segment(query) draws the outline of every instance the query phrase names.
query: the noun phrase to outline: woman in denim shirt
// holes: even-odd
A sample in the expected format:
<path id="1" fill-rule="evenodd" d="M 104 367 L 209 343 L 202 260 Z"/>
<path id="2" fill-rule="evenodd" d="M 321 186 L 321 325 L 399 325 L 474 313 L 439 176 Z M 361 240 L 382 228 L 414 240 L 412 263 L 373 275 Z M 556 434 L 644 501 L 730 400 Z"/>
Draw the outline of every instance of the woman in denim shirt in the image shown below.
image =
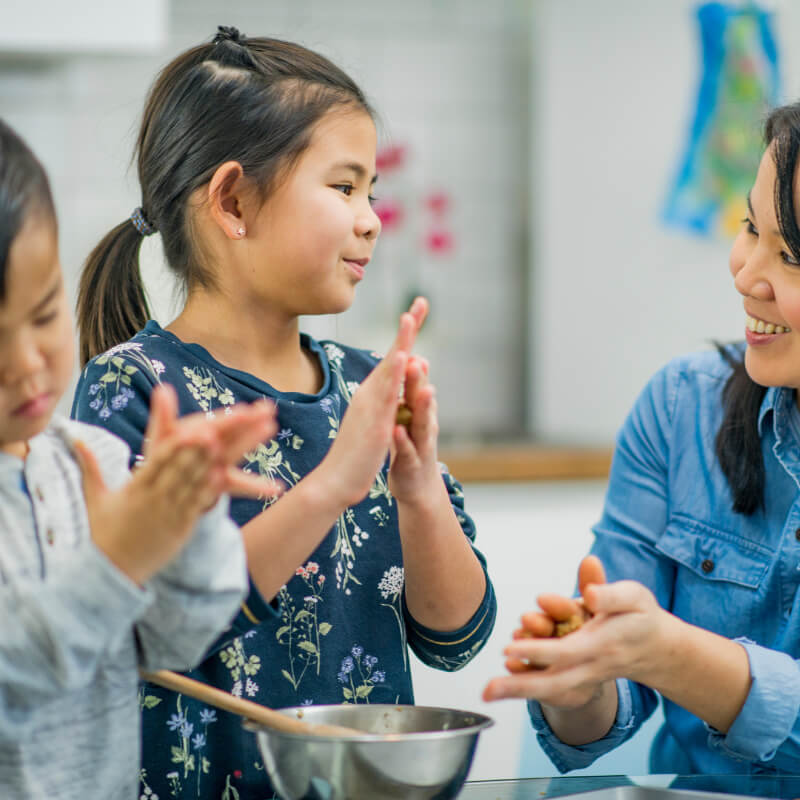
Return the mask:
<path id="1" fill-rule="evenodd" d="M 561 772 L 584 767 L 633 735 L 663 698 L 665 720 L 651 748 L 650 767 L 654 773 L 800 774 L 800 603 L 795 602 L 800 584 L 800 417 L 797 390 L 800 386 L 800 232 L 795 184 L 800 136 L 800 103 L 774 110 L 764 127 L 767 146 L 748 200 L 748 212 L 729 258 L 735 288 L 743 297 L 746 343 L 725 351 L 691 355 L 674 360 L 653 377 L 636 402 L 618 437 L 602 519 L 595 527 L 593 552 L 579 565 L 578 588 L 592 618 L 567 638 L 552 638 L 554 623 L 578 611 L 575 600 L 555 595 L 539 596 L 540 610 L 523 615 L 522 626 L 506 649 L 508 675 L 490 681 L 484 698 L 526 697 L 541 746 Z"/>

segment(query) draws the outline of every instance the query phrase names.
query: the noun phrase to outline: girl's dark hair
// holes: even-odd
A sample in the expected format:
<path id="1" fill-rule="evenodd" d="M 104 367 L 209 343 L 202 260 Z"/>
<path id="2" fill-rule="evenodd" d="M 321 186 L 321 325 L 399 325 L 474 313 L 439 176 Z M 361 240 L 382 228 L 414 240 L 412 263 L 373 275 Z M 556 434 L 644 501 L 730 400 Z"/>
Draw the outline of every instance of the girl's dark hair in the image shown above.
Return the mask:
<path id="1" fill-rule="evenodd" d="M 753 381 L 746 371 L 742 357 L 734 354 L 732 350 L 718 345 L 718 349 L 733 369 L 723 391 L 724 416 L 716 437 L 716 453 L 731 490 L 734 512 L 750 515 L 764 506 L 765 470 L 758 427 L 760 408 L 767 389 Z M 777 174 L 774 195 L 774 202 L 779 230 L 788 248 L 796 259 L 800 260 L 800 233 L 793 196 L 794 180 L 800 143 L 800 102 L 777 108 L 769 114 L 764 127 L 764 139 L 772 154 Z"/>
<path id="2" fill-rule="evenodd" d="M 81 276 L 77 307 L 81 363 L 134 335 L 146 323 L 149 311 L 139 270 L 138 255 L 143 229 L 160 231 L 166 260 L 187 291 L 196 286 L 213 287 L 214 278 L 203 262 L 188 202 L 193 192 L 211 179 L 216 169 L 228 159 L 239 162 L 263 201 L 308 146 L 314 126 L 332 107 L 347 106 L 373 114 L 361 90 L 345 73 L 326 58 L 299 45 L 277 39 L 244 37 L 234 28 L 220 27 L 212 42 L 189 49 L 166 66 L 156 78 L 146 101 L 137 149 L 144 221 L 127 219 L 110 231 L 89 256 Z"/>
<path id="3" fill-rule="evenodd" d="M 40 162 L 21 138 L 4 122 L 0 119 L 0 301 L 4 301 L 6 292 L 8 255 L 13 241 L 31 214 L 40 213 L 55 225 L 55 210 L 48 178 Z"/>

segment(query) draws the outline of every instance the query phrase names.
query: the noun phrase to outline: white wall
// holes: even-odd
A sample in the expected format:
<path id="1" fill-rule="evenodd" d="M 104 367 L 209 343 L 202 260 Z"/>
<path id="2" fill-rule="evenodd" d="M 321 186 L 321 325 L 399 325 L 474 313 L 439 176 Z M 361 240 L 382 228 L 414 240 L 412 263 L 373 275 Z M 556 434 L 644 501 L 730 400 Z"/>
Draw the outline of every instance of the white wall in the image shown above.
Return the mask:
<path id="1" fill-rule="evenodd" d="M 545 439 L 603 443 L 610 441 L 643 383 L 665 361 L 681 352 L 704 348 L 712 337 L 726 341 L 743 337 L 744 314 L 727 269 L 728 240 L 704 239 L 662 226 L 660 212 L 685 145 L 701 73 L 700 50 L 694 0 L 538 0 L 532 25 L 533 77 L 531 106 L 534 148 L 531 177 L 531 279 L 529 301 L 529 426 Z M 774 2 L 786 99 L 800 98 L 800 3 Z"/>

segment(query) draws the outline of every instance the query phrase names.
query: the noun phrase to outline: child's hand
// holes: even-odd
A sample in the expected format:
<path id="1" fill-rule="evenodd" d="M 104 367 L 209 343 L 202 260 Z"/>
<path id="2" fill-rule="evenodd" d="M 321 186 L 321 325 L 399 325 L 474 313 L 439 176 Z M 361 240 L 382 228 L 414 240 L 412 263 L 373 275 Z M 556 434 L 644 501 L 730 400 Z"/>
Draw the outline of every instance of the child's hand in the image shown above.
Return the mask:
<path id="1" fill-rule="evenodd" d="M 252 403 L 241 403 L 229 407 L 227 412 L 210 419 L 203 414 L 197 413 L 178 418 L 176 400 L 170 386 L 156 386 L 151 399 L 151 409 L 143 449 L 143 461 L 147 461 L 151 453 L 162 441 L 179 434 L 190 439 L 196 434 L 202 438 L 210 432 L 220 446 L 220 462 L 218 466 L 222 471 L 222 489 L 215 493 L 209 507 L 215 503 L 222 492 L 235 496 L 258 498 L 274 496 L 282 490 L 273 481 L 239 469 L 237 465 L 241 462 L 245 453 L 270 438 L 277 430 L 274 404 L 265 400 Z"/>
<path id="2" fill-rule="evenodd" d="M 73 442 L 73 448 L 82 471 L 88 517 L 93 540 L 112 562 L 136 582 L 143 583 L 171 560 L 184 546 L 199 516 L 216 502 L 222 492 L 244 490 L 250 494 L 275 494 L 276 488 L 270 483 L 240 474 L 234 466 L 246 451 L 275 433 L 274 408 L 266 404 L 235 407 L 231 414 L 211 420 L 195 415 L 178 420 L 174 392 L 168 387 L 157 387 L 153 393 L 147 434 L 146 458 L 127 484 L 115 491 L 107 489 L 94 454 L 81 442 Z"/>
<path id="3" fill-rule="evenodd" d="M 343 418 L 338 433 L 329 453 L 317 469 L 317 475 L 323 480 L 333 502 L 342 507 L 352 505 L 362 500 L 371 487 L 387 455 L 394 431 L 398 402 L 410 353 L 418 331 L 427 313 L 428 305 L 424 298 L 417 298 L 409 310 L 401 315 L 397 335 L 392 346 L 386 355 L 357 389 Z"/>
<path id="4" fill-rule="evenodd" d="M 406 368 L 404 391 L 404 401 L 411 413 L 411 419 L 408 425 L 395 425 L 392 442 L 392 457 L 389 475 L 389 484 L 392 494 L 400 502 L 411 503 L 431 497 L 431 487 L 441 482 L 437 453 L 438 434 L 439 430 L 435 389 L 428 379 L 428 365 L 427 360 L 411 355 Z"/>

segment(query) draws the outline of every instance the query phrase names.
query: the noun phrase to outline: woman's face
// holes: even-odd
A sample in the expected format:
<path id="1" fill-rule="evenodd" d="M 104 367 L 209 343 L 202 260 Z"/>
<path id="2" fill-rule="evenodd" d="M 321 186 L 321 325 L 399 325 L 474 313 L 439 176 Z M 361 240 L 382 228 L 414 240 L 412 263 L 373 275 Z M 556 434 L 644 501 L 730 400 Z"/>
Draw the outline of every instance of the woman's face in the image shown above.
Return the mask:
<path id="1" fill-rule="evenodd" d="M 745 315 L 745 334 L 747 343 L 745 366 L 750 377 L 760 385 L 800 388 L 800 264 L 788 248 L 778 228 L 774 202 L 776 170 L 771 147 L 762 158 L 755 181 L 748 198 L 748 214 L 733 245 L 730 256 L 730 268 L 736 288 L 742 296 Z M 795 208 L 800 208 L 800 192 L 795 188 Z"/>

